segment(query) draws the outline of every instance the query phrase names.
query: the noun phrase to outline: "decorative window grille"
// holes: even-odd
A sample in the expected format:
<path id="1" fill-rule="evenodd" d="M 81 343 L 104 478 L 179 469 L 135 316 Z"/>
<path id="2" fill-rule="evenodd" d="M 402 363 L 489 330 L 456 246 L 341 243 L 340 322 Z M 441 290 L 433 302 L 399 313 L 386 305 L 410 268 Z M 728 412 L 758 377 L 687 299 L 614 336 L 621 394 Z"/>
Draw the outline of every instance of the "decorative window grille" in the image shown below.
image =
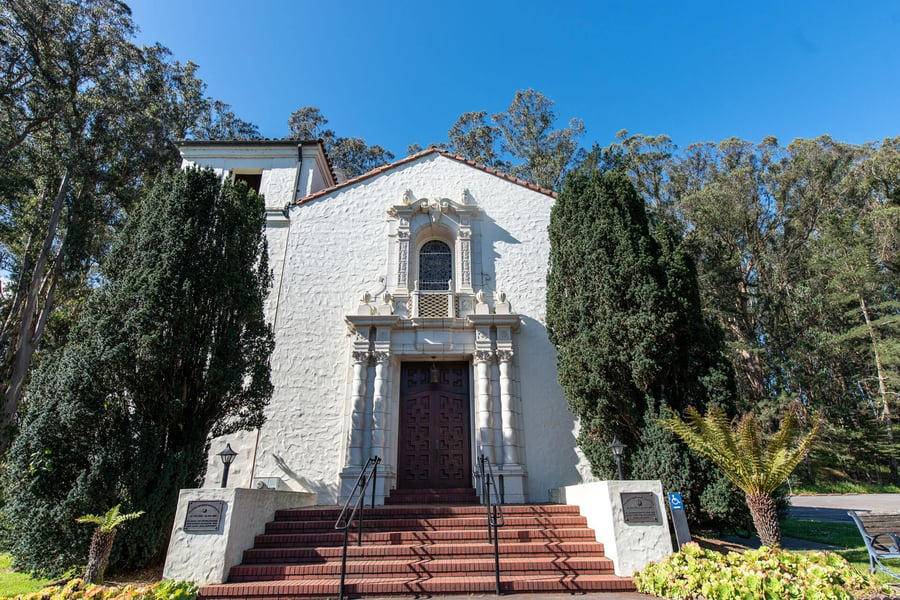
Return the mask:
<path id="1" fill-rule="evenodd" d="M 431 240 L 422 246 L 419 252 L 419 289 L 425 291 L 449 289 L 449 282 L 453 276 L 453 265 L 452 252 L 447 244 L 438 240 Z M 447 309 L 446 303 L 442 311 L 446 313 Z M 445 304 L 447 297 L 443 297 Z M 423 310 L 420 306 L 420 315 Z"/>
<path id="2" fill-rule="evenodd" d="M 448 295 L 445 293 L 441 294 L 427 293 L 420 293 L 418 299 L 418 316 L 426 318 L 444 318 L 448 317 Z"/>

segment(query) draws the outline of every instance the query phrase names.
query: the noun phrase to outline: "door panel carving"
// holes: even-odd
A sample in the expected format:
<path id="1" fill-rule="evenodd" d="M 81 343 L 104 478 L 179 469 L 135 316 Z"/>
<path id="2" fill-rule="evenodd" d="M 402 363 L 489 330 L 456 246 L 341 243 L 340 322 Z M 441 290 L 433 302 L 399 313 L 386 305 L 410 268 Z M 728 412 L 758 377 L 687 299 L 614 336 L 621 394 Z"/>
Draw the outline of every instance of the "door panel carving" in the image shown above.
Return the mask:
<path id="1" fill-rule="evenodd" d="M 438 374 L 436 383 L 432 383 L 431 363 L 404 363 L 401 368 L 400 425 L 398 456 L 398 486 L 402 489 L 471 487 L 470 429 L 469 424 L 469 371 L 467 363 L 437 363 Z"/>

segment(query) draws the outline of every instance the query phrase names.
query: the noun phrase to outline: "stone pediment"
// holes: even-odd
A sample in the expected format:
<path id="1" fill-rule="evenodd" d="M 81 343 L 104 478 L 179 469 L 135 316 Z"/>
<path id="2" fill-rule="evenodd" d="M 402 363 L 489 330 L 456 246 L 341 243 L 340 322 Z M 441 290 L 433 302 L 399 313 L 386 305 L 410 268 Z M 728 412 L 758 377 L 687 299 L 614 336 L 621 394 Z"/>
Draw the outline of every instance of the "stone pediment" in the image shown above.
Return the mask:
<path id="1" fill-rule="evenodd" d="M 480 209 L 470 201 L 470 195 L 468 190 L 463 190 L 460 195 L 459 200 L 444 197 L 418 198 L 414 199 L 411 190 L 406 190 L 403 195 L 400 203 L 392 206 L 388 210 L 388 215 L 395 219 L 404 219 L 408 220 L 418 213 L 428 214 L 431 219 L 432 223 L 438 223 L 444 214 L 453 213 L 462 217 L 469 217 L 478 213 Z"/>

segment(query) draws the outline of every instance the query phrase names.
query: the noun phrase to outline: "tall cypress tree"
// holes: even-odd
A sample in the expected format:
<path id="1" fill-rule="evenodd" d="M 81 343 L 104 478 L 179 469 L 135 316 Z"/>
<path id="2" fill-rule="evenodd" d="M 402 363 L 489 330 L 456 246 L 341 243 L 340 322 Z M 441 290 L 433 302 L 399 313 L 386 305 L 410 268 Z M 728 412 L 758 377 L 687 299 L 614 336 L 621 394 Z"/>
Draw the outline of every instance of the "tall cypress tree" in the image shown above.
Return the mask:
<path id="1" fill-rule="evenodd" d="M 104 267 L 105 283 L 96 290 L 59 359 L 45 361 L 36 375 L 22 429 L 11 450 L 5 480 L 11 548 L 18 565 L 38 573 L 55 574 L 85 559 L 90 530 L 73 522 L 76 517 L 121 504 L 126 512 L 145 510 L 145 517 L 127 525 L 114 551 L 120 565 L 138 565 L 163 551 L 172 523 L 179 488 L 197 486 L 203 474 L 209 437 L 260 426 L 272 390 L 269 363 L 274 337 L 263 316 L 263 304 L 270 282 L 263 226 L 264 214 L 262 199 L 243 185 L 224 183 L 211 171 L 187 170 L 162 176 L 127 222 Z"/>
<path id="2" fill-rule="evenodd" d="M 578 442 L 598 476 L 612 474 L 612 460 L 607 447 L 615 435 L 633 448 L 637 445 L 646 408 L 646 399 L 661 371 L 667 331 L 673 316 L 666 309 L 657 245 L 650 233 L 643 202 L 625 177 L 618 174 L 581 170 L 569 175 L 553 209 L 549 228 L 551 255 L 548 279 L 547 317 L 550 340 L 557 346 L 559 377 L 571 407 L 582 423 Z"/>
<path id="3" fill-rule="evenodd" d="M 732 505 L 742 506 L 740 494 L 732 494 L 732 502 L 707 503 L 706 511 L 701 506 L 701 497 L 708 486 L 718 484 L 719 475 L 706 461 L 689 454 L 685 446 L 657 422 L 670 410 L 680 412 L 688 406 L 705 407 L 711 403 L 731 409 L 735 393 L 733 378 L 723 350 L 721 333 L 702 317 L 696 269 L 680 238 L 664 223 L 658 223 L 652 232 L 644 202 L 623 174 L 584 168 L 569 175 L 553 209 L 550 226 L 551 256 L 548 280 L 547 317 L 549 334 L 558 351 L 559 377 L 571 407 L 580 420 L 579 444 L 599 477 L 613 475 L 613 460 L 608 447 L 615 435 L 629 447 L 627 465 L 632 476 L 662 479 L 667 489 L 685 492 L 692 520 L 743 517 L 746 511 L 734 513 Z"/>

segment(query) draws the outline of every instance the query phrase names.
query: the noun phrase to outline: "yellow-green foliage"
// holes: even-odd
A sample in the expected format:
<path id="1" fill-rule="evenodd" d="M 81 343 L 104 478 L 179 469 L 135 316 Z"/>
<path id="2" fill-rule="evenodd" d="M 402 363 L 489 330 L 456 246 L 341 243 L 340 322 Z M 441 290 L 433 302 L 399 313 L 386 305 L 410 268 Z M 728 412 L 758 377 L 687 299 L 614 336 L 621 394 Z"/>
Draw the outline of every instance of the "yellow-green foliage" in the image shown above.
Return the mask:
<path id="1" fill-rule="evenodd" d="M 741 554 L 735 553 L 724 554 L 700 548 L 696 543 L 691 543 L 659 563 L 651 563 L 633 578 L 638 591 L 663 598 L 679 600 L 692 600 L 698 598 L 713 598 L 720 600 L 850 600 L 867 593 L 885 593 L 886 589 L 867 574 L 858 573 L 839 555 L 828 552 L 792 552 L 764 547 Z"/>
<path id="2" fill-rule="evenodd" d="M 198 587 L 192 582 L 180 582 L 167 580 L 148 586 L 138 586 L 128 585 L 120 587 L 109 587 L 87 584 L 82 579 L 72 579 L 64 586 L 47 587 L 37 592 L 16 596 L 14 600 L 196 600 Z"/>

